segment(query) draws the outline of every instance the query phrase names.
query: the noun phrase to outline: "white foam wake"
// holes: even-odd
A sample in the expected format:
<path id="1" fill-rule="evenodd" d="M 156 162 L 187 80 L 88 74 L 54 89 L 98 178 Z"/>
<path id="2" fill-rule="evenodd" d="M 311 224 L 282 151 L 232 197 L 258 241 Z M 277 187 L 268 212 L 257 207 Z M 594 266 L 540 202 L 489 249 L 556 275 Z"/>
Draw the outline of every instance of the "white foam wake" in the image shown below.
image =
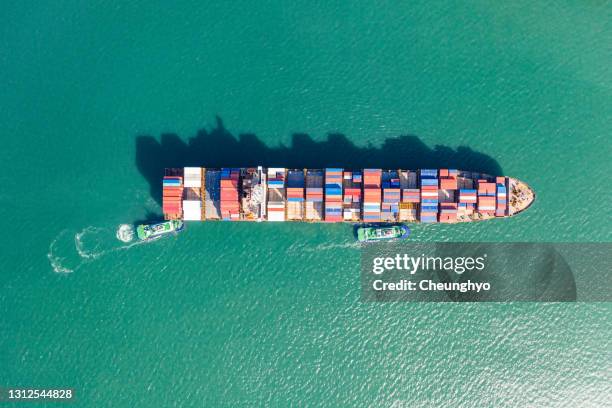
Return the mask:
<path id="1" fill-rule="evenodd" d="M 63 230 L 57 235 L 51 243 L 49 249 L 47 256 L 49 260 L 51 266 L 55 273 L 71 273 L 75 270 L 67 266 L 67 261 L 66 257 L 63 257 L 57 254 L 61 252 L 58 247 L 62 239 L 68 232 L 68 230 Z"/>
<path id="2" fill-rule="evenodd" d="M 148 243 L 145 241 L 137 241 L 129 243 L 119 242 L 116 238 L 116 232 L 108 228 L 89 226 L 78 232 L 67 229 L 61 231 L 52 241 L 49 246 L 49 250 L 47 256 L 54 272 L 65 274 L 74 272 L 84 265 L 97 260 L 107 254 L 128 249 L 138 245 Z"/>
<path id="3" fill-rule="evenodd" d="M 342 243 L 323 243 L 312 246 L 307 244 L 295 244 L 291 245 L 288 249 L 289 252 L 317 252 L 329 250 L 340 249 L 359 249 L 362 245 L 358 242 L 346 242 Z"/>

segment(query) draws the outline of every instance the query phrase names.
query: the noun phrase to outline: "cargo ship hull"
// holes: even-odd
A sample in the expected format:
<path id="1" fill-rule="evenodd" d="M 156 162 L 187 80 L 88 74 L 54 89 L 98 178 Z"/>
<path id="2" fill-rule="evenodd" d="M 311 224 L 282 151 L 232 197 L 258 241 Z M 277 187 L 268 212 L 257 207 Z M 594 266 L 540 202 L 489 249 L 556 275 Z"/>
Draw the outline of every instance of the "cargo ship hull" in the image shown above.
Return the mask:
<path id="1" fill-rule="evenodd" d="M 449 169 L 392 170 L 384 169 L 367 169 L 351 170 L 339 168 L 313 169 L 266 168 L 261 167 L 212 169 L 211 168 L 191 167 L 166 169 L 163 181 L 163 211 L 165 220 L 203 221 L 238 221 L 384 223 L 457 223 L 508 217 L 518 214 L 531 205 L 536 196 L 527 184 L 510 177 L 496 177 L 481 173 Z"/>

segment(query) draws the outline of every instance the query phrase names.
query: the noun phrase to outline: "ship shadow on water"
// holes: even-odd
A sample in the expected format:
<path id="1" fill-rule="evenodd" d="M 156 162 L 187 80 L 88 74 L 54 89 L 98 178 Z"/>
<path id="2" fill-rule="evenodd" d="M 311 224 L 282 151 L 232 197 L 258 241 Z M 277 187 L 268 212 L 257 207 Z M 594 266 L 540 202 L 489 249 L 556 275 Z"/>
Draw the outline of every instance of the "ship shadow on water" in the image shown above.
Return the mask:
<path id="1" fill-rule="evenodd" d="M 175 167 L 196 166 L 215 168 L 222 167 L 246 167 L 259 165 L 292 168 L 323 168 L 327 167 L 358 168 L 414 169 L 423 168 L 454 168 L 485 173 L 495 176 L 502 175 L 502 170 L 497 161 L 487 155 L 463 146 L 454 149 L 447 146 L 438 145 L 431 148 L 424 144 L 419 137 L 412 135 L 403 135 L 386 139 L 380 147 L 370 145 L 358 146 L 341 133 L 330 133 L 325 140 L 318 141 L 303 133 L 293 133 L 291 145 L 267 146 L 254 134 L 246 133 L 235 136 L 226 129 L 221 118 L 217 117 L 215 126 L 211 129 L 201 129 L 196 136 L 185 141 L 175 134 L 169 133 L 162 134 L 160 139 L 150 135 L 140 135 L 136 137 L 136 166 L 148 182 L 152 198 L 161 205 L 162 189 L 161 181 L 165 168 Z"/>

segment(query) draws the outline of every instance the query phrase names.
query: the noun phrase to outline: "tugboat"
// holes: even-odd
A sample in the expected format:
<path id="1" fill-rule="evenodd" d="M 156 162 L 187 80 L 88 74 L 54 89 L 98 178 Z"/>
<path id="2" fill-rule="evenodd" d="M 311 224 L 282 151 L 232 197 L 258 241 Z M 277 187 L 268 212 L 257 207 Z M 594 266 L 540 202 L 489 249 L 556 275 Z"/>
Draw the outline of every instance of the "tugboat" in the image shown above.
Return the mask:
<path id="1" fill-rule="evenodd" d="M 159 223 L 153 224 L 144 224 L 138 225 L 136 230 L 138 239 L 142 241 L 156 239 L 168 234 L 174 233 L 178 233 L 184 229 L 184 225 L 183 221 L 179 220 L 170 220 Z"/>
<path id="2" fill-rule="evenodd" d="M 376 226 L 368 227 L 366 226 L 358 228 L 357 233 L 358 241 L 363 242 L 369 242 L 390 240 L 399 239 L 404 239 L 408 237 L 410 233 L 410 231 L 408 227 L 404 225 L 394 225 L 392 226 Z"/>

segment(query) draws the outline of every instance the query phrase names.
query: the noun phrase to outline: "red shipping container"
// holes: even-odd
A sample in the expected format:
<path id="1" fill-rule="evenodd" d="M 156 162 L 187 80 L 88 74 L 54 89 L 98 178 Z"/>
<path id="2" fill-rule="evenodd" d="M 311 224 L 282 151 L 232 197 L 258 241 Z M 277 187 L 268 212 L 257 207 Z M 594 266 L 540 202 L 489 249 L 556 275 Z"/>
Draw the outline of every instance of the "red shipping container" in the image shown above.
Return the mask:
<path id="1" fill-rule="evenodd" d="M 227 187 L 233 188 L 237 188 L 238 186 L 238 182 L 237 180 L 223 179 L 220 184 L 222 188 Z"/>
<path id="2" fill-rule="evenodd" d="M 453 178 L 445 178 L 441 179 L 440 180 L 440 187 L 441 189 L 450 190 L 456 190 L 458 187 L 457 179 Z"/>
<path id="3" fill-rule="evenodd" d="M 481 190 L 486 190 L 484 191 L 492 190 L 494 193 L 495 191 L 496 185 L 495 183 L 483 182 L 479 182 L 478 187 L 479 191 Z"/>
<path id="4" fill-rule="evenodd" d="M 238 198 L 239 197 L 231 195 L 233 196 L 223 195 L 222 193 L 220 202 L 238 202 Z"/>

